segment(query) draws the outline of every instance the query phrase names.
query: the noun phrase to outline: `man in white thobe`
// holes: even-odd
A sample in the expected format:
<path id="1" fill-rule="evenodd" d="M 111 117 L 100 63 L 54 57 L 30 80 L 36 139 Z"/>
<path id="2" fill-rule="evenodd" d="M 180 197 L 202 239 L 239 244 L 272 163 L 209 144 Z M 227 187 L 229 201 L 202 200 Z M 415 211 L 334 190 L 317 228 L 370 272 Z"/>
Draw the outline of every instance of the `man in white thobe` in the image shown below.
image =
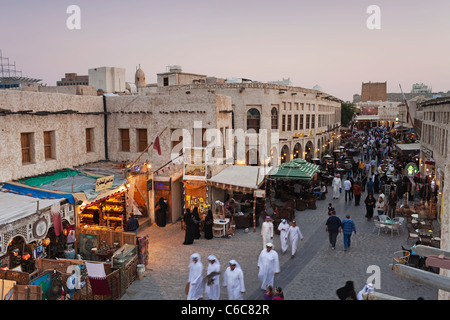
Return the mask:
<path id="1" fill-rule="evenodd" d="M 280 235 L 281 249 L 283 255 L 287 250 L 288 248 L 287 234 L 289 227 L 290 227 L 286 220 L 287 219 L 282 219 L 282 220 L 278 227 L 278 231 L 280 231 Z"/>
<path id="2" fill-rule="evenodd" d="M 342 182 L 340 178 L 339 174 L 334 177 L 332 182 L 333 192 L 333 199 L 338 199 L 339 197 L 340 190 L 342 187 Z"/>
<path id="3" fill-rule="evenodd" d="M 266 290 L 267 286 L 270 285 L 273 287 L 275 273 L 276 274 L 280 272 L 280 267 L 278 254 L 273 248 L 273 243 L 267 243 L 266 248 L 262 250 L 259 256 L 257 265 L 259 270 L 258 272 L 258 276 L 261 282 L 262 282 L 261 289 Z"/>
<path id="4" fill-rule="evenodd" d="M 293 258 L 294 257 L 297 250 L 298 240 L 303 240 L 303 236 L 297 224 L 296 225 L 296 221 L 292 221 L 291 225 L 288 230 L 286 237 L 286 241 L 289 239 L 291 246 L 291 258 Z"/>
<path id="5" fill-rule="evenodd" d="M 227 289 L 229 300 L 243 300 L 243 295 L 245 292 L 244 276 L 239 264 L 234 260 L 229 260 L 229 266 L 226 270 L 224 274 L 223 282 L 223 286 Z"/>
<path id="6" fill-rule="evenodd" d="M 263 239 L 263 249 L 267 248 L 266 247 L 266 244 L 272 241 L 274 229 L 273 224 L 270 217 L 268 216 L 266 216 L 265 220 L 262 224 L 261 231 L 261 235 Z"/>
<path id="7" fill-rule="evenodd" d="M 189 289 L 187 297 L 187 300 L 198 300 L 203 298 L 203 274 L 202 276 L 203 269 L 203 265 L 200 260 L 200 256 L 197 252 L 191 255 L 191 261 L 189 267 L 189 276 L 188 280 L 189 284 Z"/>
<path id="8" fill-rule="evenodd" d="M 220 272 L 220 264 L 218 260 L 214 255 L 210 255 L 208 258 L 209 265 L 208 263 L 207 271 L 205 289 L 205 294 L 208 300 L 219 300 L 220 296 L 220 280 L 219 276 Z"/>

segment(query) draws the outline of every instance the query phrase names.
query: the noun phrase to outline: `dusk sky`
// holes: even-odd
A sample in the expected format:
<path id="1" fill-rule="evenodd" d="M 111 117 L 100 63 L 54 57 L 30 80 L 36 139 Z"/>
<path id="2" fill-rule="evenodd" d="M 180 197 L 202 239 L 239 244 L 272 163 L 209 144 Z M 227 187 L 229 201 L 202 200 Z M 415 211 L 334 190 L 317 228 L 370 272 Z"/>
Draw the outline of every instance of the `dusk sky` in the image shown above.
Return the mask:
<path id="1" fill-rule="evenodd" d="M 168 65 L 180 65 L 184 71 L 225 78 L 242 77 L 263 82 L 290 78 L 295 86 L 311 88 L 317 84 L 326 92 L 344 100 L 351 100 L 354 93 L 361 93 L 361 82 L 388 82 L 388 92 L 399 92 L 399 83 L 405 92 L 409 92 L 413 83 L 422 82 L 433 87 L 433 92 L 450 90 L 450 0 L 394 0 L 388 1 L 342 0 L 338 1 L 266 0 L 183 0 L 155 1 L 133 0 L 124 1 L 76 0 L 26 0 L 22 1 L 2 1 L 2 17 L 0 21 L 0 49 L 3 55 L 16 63 L 25 76 L 39 78 L 52 87 L 66 73 L 87 74 L 89 68 L 110 66 L 126 68 L 127 81 L 134 81 L 135 68 L 140 64 L 146 75 L 147 83 L 156 83 L 156 73 L 165 72 Z M 69 30 L 65 24 L 70 15 L 66 11 L 71 4 L 81 8 L 81 30 Z M 381 10 L 381 30 L 370 30 L 365 23 L 372 14 L 365 12 L 370 5 L 377 5 Z"/>

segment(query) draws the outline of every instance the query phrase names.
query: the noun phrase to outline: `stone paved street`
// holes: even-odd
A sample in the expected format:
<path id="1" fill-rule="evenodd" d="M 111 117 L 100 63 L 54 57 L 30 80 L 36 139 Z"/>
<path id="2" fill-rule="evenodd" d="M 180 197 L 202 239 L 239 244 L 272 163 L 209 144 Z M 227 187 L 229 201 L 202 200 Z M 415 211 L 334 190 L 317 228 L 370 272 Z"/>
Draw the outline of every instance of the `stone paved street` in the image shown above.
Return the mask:
<path id="1" fill-rule="evenodd" d="M 318 201 L 316 210 L 296 211 L 296 219 L 305 239 L 299 242 L 297 254 L 292 260 L 289 252 L 280 256 L 281 271 L 275 278 L 275 285 L 282 286 L 286 300 L 337 300 L 336 289 L 343 286 L 348 279 L 354 281 L 357 293 L 373 273 L 366 269 L 372 265 L 379 266 L 381 273 L 380 284 L 381 288 L 375 291 L 411 300 L 423 297 L 427 300 L 436 300 L 438 295 L 437 290 L 397 276 L 388 268 L 394 252 L 400 250 L 402 245 L 408 245 L 406 229 L 403 225 L 399 236 L 382 233 L 378 235 L 374 228 L 374 223 L 365 219 L 365 206 L 355 207 L 354 202 L 345 202 L 343 193 L 338 201 L 331 199 L 330 187 L 326 200 Z M 222 273 L 226 268 L 229 260 L 234 259 L 239 262 L 244 272 L 246 291 L 244 298 L 250 300 L 262 300 L 263 294 L 257 274 L 257 260 L 262 248 L 259 226 L 254 233 L 252 227 L 247 234 L 243 229 L 238 229 L 232 238 L 216 238 L 209 240 L 203 238 L 196 240 L 193 245 L 182 245 L 184 233 L 179 222 L 160 228 L 153 225 L 142 231 L 149 234 L 149 252 L 150 259 L 144 280 L 135 280 L 121 299 L 126 300 L 185 300 L 184 288 L 188 277 L 189 256 L 196 251 L 200 254 L 206 272 L 208 255 L 213 254 L 220 260 Z M 344 252 L 342 234 L 339 235 L 336 250 L 331 250 L 328 241 L 328 235 L 325 231 L 325 223 L 328 217 L 327 206 L 330 201 L 336 209 L 337 216 L 343 219 L 348 212 L 356 224 L 357 234 L 352 236 L 352 245 L 350 250 Z M 280 253 L 280 237 L 275 234 L 274 241 L 276 251 Z M 221 288 L 221 299 L 227 299 L 226 291 Z M 365 198 L 366 194 L 362 195 L 361 203 Z"/>

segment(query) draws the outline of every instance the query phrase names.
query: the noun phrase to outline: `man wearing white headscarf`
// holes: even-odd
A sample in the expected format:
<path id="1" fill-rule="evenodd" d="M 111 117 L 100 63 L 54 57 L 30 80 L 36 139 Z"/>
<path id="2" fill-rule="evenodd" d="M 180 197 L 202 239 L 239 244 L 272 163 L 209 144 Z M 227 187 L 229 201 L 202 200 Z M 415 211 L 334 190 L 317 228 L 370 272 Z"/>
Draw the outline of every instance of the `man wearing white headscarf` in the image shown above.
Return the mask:
<path id="1" fill-rule="evenodd" d="M 288 248 L 287 233 L 289 228 L 289 224 L 287 223 L 286 219 L 282 219 L 280 224 L 278 226 L 278 231 L 280 231 L 280 235 L 281 249 L 283 255 L 287 250 Z"/>
<path id="2" fill-rule="evenodd" d="M 342 182 L 338 173 L 333 179 L 332 183 L 333 191 L 333 199 L 338 199 L 339 197 L 340 190 L 342 187 Z"/>
<path id="3" fill-rule="evenodd" d="M 364 293 L 369 294 L 374 292 L 374 287 L 372 283 L 369 283 L 365 285 L 362 290 L 358 292 L 357 296 L 357 300 L 365 300 L 363 295 Z"/>
<path id="4" fill-rule="evenodd" d="M 191 261 L 189 267 L 189 276 L 188 281 L 189 285 L 189 289 L 187 297 L 187 300 L 198 300 L 203 298 L 203 278 L 202 274 L 203 270 L 203 265 L 200 260 L 200 256 L 197 252 L 191 255 Z"/>
<path id="5" fill-rule="evenodd" d="M 266 247 L 266 244 L 272 241 L 273 237 L 273 233 L 274 229 L 273 224 L 270 217 L 268 216 L 266 216 L 265 220 L 262 224 L 261 231 L 261 235 L 263 239 L 263 249 L 267 248 Z"/>
<path id="6" fill-rule="evenodd" d="M 296 225 L 296 221 L 292 221 L 291 225 L 288 230 L 286 237 L 286 242 L 288 238 L 290 240 L 291 248 L 291 258 L 293 258 L 297 250 L 298 240 L 303 240 L 303 236 L 297 224 Z"/>
<path id="7" fill-rule="evenodd" d="M 227 289 L 229 300 L 243 300 L 243 295 L 245 291 L 244 277 L 243 272 L 239 264 L 234 260 L 229 260 L 229 266 L 226 270 L 224 274 L 223 285 Z"/>
<path id="8" fill-rule="evenodd" d="M 205 288 L 205 293 L 206 297 L 210 300 L 219 300 L 220 296 L 220 281 L 219 277 L 220 271 L 220 264 L 218 260 L 214 255 L 210 255 L 208 258 L 209 263 L 207 268 L 207 272 Z"/>
<path id="9" fill-rule="evenodd" d="M 265 290 L 269 284 L 273 287 L 274 279 L 275 274 L 280 272 L 280 269 L 278 253 L 273 249 L 273 243 L 267 243 L 266 248 L 262 250 L 259 256 L 257 265 L 259 270 L 258 273 L 258 277 L 262 283 L 261 289 Z"/>

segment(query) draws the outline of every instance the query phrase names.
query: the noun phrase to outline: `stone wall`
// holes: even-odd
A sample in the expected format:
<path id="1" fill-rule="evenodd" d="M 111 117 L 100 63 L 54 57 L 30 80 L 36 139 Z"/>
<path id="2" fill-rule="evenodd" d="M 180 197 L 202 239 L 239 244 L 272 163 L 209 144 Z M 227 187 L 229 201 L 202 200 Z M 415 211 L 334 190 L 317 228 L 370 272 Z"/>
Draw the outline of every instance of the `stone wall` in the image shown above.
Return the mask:
<path id="1" fill-rule="evenodd" d="M 167 128 L 160 137 L 160 144 L 162 153 L 160 156 L 152 147 L 141 156 L 141 162 L 151 162 L 154 169 L 171 160 L 172 140 L 176 140 L 174 129 L 186 129 L 192 134 L 195 122 L 199 122 L 203 128 L 231 128 L 231 102 L 230 98 L 222 95 L 211 94 L 207 95 L 199 94 L 188 94 L 181 92 L 167 95 L 106 97 L 106 103 L 109 114 L 107 128 L 109 157 L 111 161 L 127 162 L 136 160 L 141 154 L 137 149 L 137 129 L 147 129 L 147 143 L 152 143 L 163 130 Z M 130 137 L 130 152 L 120 151 L 120 129 L 129 129 Z"/>
<path id="2" fill-rule="evenodd" d="M 104 159 L 103 111 L 102 97 L 83 96 L 36 92 L 29 92 L 10 90 L 0 91 L 0 161 L 2 165 L 0 172 L 0 182 L 23 178 Z M 30 164 L 22 164 L 21 133 L 33 133 L 32 147 L 34 158 Z M 53 131 L 53 158 L 46 160 L 44 154 L 44 131 Z M 93 128 L 93 152 L 86 152 L 86 128 Z"/>

